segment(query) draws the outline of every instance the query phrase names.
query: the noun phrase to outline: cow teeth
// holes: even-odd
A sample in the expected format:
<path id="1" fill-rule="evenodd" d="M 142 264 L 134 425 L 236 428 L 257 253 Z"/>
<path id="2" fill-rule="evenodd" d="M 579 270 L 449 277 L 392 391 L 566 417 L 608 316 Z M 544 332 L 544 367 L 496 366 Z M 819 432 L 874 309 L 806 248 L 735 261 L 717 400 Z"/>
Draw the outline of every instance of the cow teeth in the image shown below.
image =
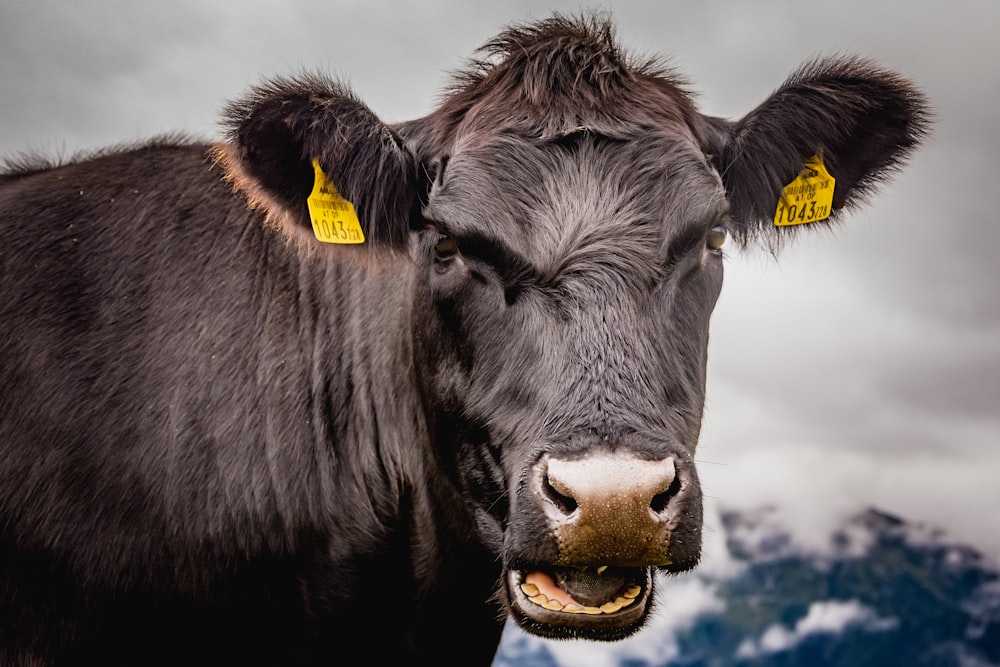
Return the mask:
<path id="1" fill-rule="evenodd" d="M 603 572 L 609 567 L 606 565 L 597 568 L 597 574 L 599 575 L 603 574 Z"/>
<path id="2" fill-rule="evenodd" d="M 633 585 L 612 601 L 607 602 L 600 606 L 584 606 L 574 602 L 564 604 L 558 600 L 547 596 L 535 584 L 529 583 L 523 583 L 519 585 L 521 590 L 531 602 L 546 609 L 554 611 L 562 611 L 567 613 L 596 615 L 603 614 L 612 614 L 635 603 L 638 596 L 641 592 L 641 586 Z M 606 569 L 605 566 L 597 569 L 599 573 Z"/>
<path id="3" fill-rule="evenodd" d="M 567 613 L 596 615 L 603 614 L 612 614 L 634 603 L 636 599 L 619 596 L 612 602 L 607 602 L 599 607 L 591 606 L 583 606 L 575 603 L 571 603 L 564 605 L 557 600 L 547 598 L 543 593 L 529 598 L 530 601 L 544 608 L 554 611 L 562 611 Z"/>

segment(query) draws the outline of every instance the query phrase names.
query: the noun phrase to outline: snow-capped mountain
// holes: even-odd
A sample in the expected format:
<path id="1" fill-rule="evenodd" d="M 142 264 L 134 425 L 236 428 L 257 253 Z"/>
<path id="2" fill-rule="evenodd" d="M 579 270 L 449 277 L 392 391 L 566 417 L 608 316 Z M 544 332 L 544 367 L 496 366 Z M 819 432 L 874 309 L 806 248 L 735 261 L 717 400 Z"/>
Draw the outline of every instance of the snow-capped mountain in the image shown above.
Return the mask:
<path id="1" fill-rule="evenodd" d="M 804 541 L 783 525 L 778 510 L 767 508 L 753 511 L 721 510 L 716 524 L 717 553 L 695 572 L 660 581 L 665 601 L 648 629 L 619 645 L 541 641 L 508 627 L 494 667 L 684 666 L 689 667 L 842 667 L 1000 667 L 1000 569 L 974 549 L 950 542 L 942 531 L 871 509 L 848 518 L 819 540 L 814 535 Z"/>

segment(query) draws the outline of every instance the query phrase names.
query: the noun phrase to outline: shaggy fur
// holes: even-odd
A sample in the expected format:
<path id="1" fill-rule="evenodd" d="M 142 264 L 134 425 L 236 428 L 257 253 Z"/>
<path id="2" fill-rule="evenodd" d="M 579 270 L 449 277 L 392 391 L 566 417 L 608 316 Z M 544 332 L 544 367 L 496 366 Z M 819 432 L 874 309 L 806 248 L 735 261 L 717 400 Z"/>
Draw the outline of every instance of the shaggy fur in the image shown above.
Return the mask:
<path id="1" fill-rule="evenodd" d="M 735 122 L 701 115 L 679 76 L 655 58 L 640 59 L 622 49 L 606 16 L 556 17 L 504 30 L 456 75 L 437 110 L 414 121 L 387 126 L 343 85 L 315 73 L 267 81 L 230 104 L 223 118 L 224 140 L 210 147 L 174 137 L 61 162 L 14 159 L 0 185 L 0 665 L 330 664 L 363 637 L 377 637 L 361 649 L 373 663 L 402 664 L 490 663 L 506 616 L 537 635 L 614 641 L 639 630 L 656 602 L 654 572 L 691 569 L 701 556 L 701 492 L 693 459 L 702 419 L 709 320 L 723 280 L 721 238 L 778 240 L 770 223 L 781 187 L 820 152 L 837 182 L 836 205 L 860 204 L 914 149 L 928 128 L 928 106 L 911 83 L 860 58 L 808 63 L 749 115 Z M 313 158 L 356 209 L 368 241 L 363 246 L 328 246 L 313 239 L 305 202 L 313 184 Z M 634 585 L 635 601 L 616 613 L 584 614 L 548 610 L 529 600 L 518 584 L 529 574 L 548 576 L 569 595 L 609 604 Z"/>

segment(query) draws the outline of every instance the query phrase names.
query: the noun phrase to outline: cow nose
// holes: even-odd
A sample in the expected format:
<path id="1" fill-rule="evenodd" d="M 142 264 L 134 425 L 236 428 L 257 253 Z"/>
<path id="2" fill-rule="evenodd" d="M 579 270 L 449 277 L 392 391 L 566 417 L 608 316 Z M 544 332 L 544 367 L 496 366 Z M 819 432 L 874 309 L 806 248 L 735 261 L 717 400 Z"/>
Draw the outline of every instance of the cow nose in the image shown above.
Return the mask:
<path id="1" fill-rule="evenodd" d="M 642 459 L 628 453 L 608 453 L 572 460 L 549 457 L 544 465 L 541 488 L 543 506 L 558 545 L 560 564 L 637 566 L 670 564 L 668 545 L 673 514 L 669 507 L 669 500 L 681 490 L 682 482 L 672 457 L 655 460 Z"/>

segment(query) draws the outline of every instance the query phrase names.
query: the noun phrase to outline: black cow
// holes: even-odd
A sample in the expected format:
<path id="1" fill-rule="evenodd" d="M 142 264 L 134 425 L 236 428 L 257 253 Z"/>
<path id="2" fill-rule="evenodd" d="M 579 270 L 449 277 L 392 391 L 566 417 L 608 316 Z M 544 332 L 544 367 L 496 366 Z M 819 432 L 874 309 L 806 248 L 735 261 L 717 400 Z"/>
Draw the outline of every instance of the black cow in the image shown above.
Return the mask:
<path id="1" fill-rule="evenodd" d="M 687 570 L 700 559 L 701 496 L 693 459 L 703 408 L 709 319 L 723 280 L 722 241 L 774 243 L 791 229 L 772 224 L 780 201 L 798 222 L 810 196 L 814 217 L 858 203 L 912 152 L 929 126 L 926 102 L 909 82 L 864 60 L 843 58 L 808 63 L 743 119 L 733 122 L 701 115 L 676 75 L 657 61 L 623 52 L 606 17 L 558 15 L 502 32 L 460 73 L 437 111 L 411 122 L 386 126 L 344 86 L 314 74 L 267 82 L 227 108 L 225 140 L 212 146 L 166 139 L 58 165 L 20 160 L 0 180 L 0 663 L 5 665 L 328 664 L 355 653 L 374 664 L 490 663 L 507 613 L 529 632 L 552 638 L 620 639 L 641 628 L 653 602 L 654 572 Z M 795 181 L 807 163 L 824 181 Z"/>

